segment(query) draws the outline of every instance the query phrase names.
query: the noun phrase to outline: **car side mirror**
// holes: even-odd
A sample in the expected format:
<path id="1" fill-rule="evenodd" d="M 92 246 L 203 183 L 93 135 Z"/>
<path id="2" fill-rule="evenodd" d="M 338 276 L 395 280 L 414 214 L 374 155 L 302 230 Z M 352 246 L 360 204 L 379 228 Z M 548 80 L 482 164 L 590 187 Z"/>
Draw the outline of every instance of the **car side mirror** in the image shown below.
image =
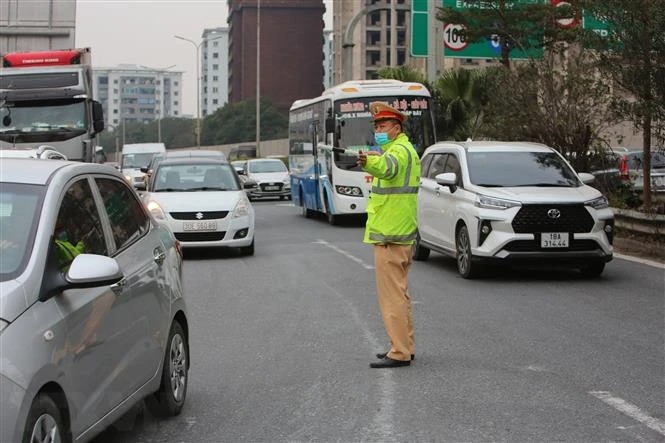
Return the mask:
<path id="1" fill-rule="evenodd" d="M 457 188 L 457 174 L 450 172 L 446 173 L 442 173 L 435 176 L 435 180 L 437 184 L 449 187 L 451 193 L 455 192 Z"/>
<path id="2" fill-rule="evenodd" d="M 589 173 L 588 173 L 580 172 L 582 173 L 578 173 L 578 175 L 581 181 L 585 184 L 589 184 L 595 181 L 595 176 Z"/>
<path id="3" fill-rule="evenodd" d="M 141 191 L 145 191 L 147 187 L 145 181 L 141 181 L 143 182 L 138 182 L 134 183 L 135 190 L 136 189 Z"/>

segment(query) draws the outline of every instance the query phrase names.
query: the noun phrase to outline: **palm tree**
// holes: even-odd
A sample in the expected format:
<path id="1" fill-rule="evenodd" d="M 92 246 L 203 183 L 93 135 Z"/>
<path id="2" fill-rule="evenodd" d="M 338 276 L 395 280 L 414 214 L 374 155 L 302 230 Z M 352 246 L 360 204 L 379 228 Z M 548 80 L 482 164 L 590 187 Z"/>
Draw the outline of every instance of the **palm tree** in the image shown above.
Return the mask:
<path id="1" fill-rule="evenodd" d="M 438 114 L 438 133 L 455 140 L 464 140 L 478 135 L 480 126 L 482 124 L 484 108 L 487 102 L 487 94 L 488 80 L 487 71 L 483 70 L 451 69 L 444 72 L 434 83 L 434 93 Z"/>

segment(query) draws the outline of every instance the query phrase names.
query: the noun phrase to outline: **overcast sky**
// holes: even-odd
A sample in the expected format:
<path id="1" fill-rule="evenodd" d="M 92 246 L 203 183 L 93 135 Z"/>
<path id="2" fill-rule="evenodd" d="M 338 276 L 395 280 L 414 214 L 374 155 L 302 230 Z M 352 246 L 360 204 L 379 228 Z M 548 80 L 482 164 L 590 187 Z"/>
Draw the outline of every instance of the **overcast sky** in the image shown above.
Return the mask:
<path id="1" fill-rule="evenodd" d="M 184 115 L 196 115 L 196 52 L 193 44 L 173 38 L 174 35 L 180 35 L 199 43 L 204 28 L 227 27 L 228 6 L 226 0 L 77 0 L 76 47 L 91 47 L 93 65 L 97 67 L 111 67 L 124 63 L 144 65 L 153 68 L 168 68 L 177 71 L 183 71 L 183 90 L 182 111 Z M 331 28 L 332 0 L 323 0 L 326 7 L 326 26 Z"/>

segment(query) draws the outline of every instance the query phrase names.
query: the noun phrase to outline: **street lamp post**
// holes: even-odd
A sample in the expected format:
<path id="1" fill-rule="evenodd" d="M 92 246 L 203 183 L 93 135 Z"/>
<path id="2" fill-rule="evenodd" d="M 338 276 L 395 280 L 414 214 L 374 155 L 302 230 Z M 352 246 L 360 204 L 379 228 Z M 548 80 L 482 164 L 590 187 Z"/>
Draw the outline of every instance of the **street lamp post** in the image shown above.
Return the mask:
<path id="1" fill-rule="evenodd" d="M 195 47 L 196 51 L 196 69 L 197 91 L 197 106 L 196 129 L 196 139 L 197 147 L 199 150 L 201 145 L 200 142 L 201 127 L 200 108 L 200 51 L 200 47 L 203 42 L 197 44 L 197 43 L 192 40 L 186 38 L 178 35 L 174 35 L 174 39 L 175 38 L 191 43 Z"/>
<path id="2" fill-rule="evenodd" d="M 260 134 L 260 13 L 261 1 L 258 0 L 257 3 L 256 44 L 256 114 L 256 156 L 260 158 L 260 143 L 261 139 Z"/>

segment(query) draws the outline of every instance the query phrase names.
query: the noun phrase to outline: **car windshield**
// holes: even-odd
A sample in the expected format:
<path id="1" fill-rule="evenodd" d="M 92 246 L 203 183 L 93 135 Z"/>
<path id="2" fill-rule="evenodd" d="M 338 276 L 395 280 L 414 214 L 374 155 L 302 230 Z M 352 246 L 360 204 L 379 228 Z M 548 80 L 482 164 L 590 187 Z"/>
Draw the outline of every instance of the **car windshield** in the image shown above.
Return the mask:
<path id="1" fill-rule="evenodd" d="M 155 155 L 155 153 L 139 153 L 137 154 L 127 154 L 123 155 L 122 160 L 122 168 L 137 168 L 135 169 L 143 168 L 148 166 Z"/>
<path id="2" fill-rule="evenodd" d="M 269 160 L 263 160 L 259 161 L 248 162 L 248 171 L 251 173 L 266 173 L 287 172 L 287 168 L 283 162 L 278 160 L 273 161 Z"/>
<path id="3" fill-rule="evenodd" d="M 631 169 L 643 169 L 643 152 L 635 152 L 627 155 L 628 163 L 628 167 Z M 651 159 L 651 168 L 656 169 L 665 168 L 665 154 L 658 152 L 652 152 Z"/>
<path id="4" fill-rule="evenodd" d="M 1 282 L 16 278 L 23 270 L 30 256 L 32 250 L 43 199 L 44 186 L 7 183 L 2 183 L 0 194 L 0 275 Z"/>
<path id="5" fill-rule="evenodd" d="M 494 187 L 524 187 L 528 186 L 545 187 L 576 187 L 581 185 L 574 172 L 559 155 L 553 152 L 515 152 L 501 151 L 499 152 L 470 152 L 467 157 L 471 183 L 479 186 Z"/>
<path id="6" fill-rule="evenodd" d="M 236 178 L 237 176 L 229 164 L 224 164 L 205 163 L 169 164 L 165 165 L 162 163 L 157 169 L 153 183 L 153 192 L 181 192 L 204 191 L 236 191 L 241 188 Z"/>

